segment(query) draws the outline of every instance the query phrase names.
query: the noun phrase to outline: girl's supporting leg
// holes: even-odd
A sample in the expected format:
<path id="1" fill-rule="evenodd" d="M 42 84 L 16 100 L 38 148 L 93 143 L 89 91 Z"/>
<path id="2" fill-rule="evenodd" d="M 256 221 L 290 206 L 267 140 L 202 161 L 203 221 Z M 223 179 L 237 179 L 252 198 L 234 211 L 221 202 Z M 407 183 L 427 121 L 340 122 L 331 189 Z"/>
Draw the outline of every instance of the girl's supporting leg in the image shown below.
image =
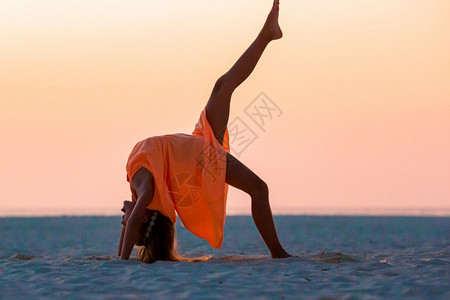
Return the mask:
<path id="1" fill-rule="evenodd" d="M 284 250 L 279 241 L 275 227 L 269 202 L 269 194 L 267 184 L 248 168 L 232 155 L 227 153 L 226 183 L 243 191 L 250 195 L 252 200 L 251 209 L 254 222 L 264 241 L 269 249 L 273 258 L 279 258 L 290 257 L 290 255 Z"/>
<path id="2" fill-rule="evenodd" d="M 216 83 L 206 106 L 206 112 L 207 118 L 212 128 L 217 139 L 222 143 L 229 116 L 231 96 L 234 91 L 252 72 L 269 42 L 282 37 L 282 32 L 278 24 L 279 6 L 279 0 L 274 0 L 272 8 L 268 16 L 263 28 L 255 40 L 228 72 L 219 78 Z"/>

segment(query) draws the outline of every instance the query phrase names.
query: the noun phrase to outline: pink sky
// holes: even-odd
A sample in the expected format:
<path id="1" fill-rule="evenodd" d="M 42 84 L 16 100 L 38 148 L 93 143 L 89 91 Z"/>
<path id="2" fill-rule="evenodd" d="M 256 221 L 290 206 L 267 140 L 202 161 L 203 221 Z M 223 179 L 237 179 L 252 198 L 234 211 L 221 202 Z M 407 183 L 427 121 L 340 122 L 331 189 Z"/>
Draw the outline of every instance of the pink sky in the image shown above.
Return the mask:
<path id="1" fill-rule="evenodd" d="M 0 191 L 1 215 L 15 214 L 74 213 L 119 214 L 122 201 L 130 197 L 125 171 L 126 158 L 136 142 L 149 136 L 179 132 L 191 132 L 218 76 L 226 72 L 254 38 L 263 23 L 271 1 L 252 0 L 240 1 L 179 1 L 158 2 L 126 1 L 92 1 L 88 4 L 76 1 L 13 1 L 0 3 Z M 269 184 L 273 212 L 337 209 L 344 212 L 361 209 L 430 209 L 448 213 L 450 206 L 450 18 L 449 1 L 281 1 L 281 24 L 286 37 L 269 46 L 254 73 L 234 94 L 230 121 L 239 116 L 260 136 L 239 158 Z M 281 116 L 269 122 L 264 133 L 245 115 L 244 110 L 263 91 L 284 111 Z M 250 212 L 250 199 L 243 193 L 229 189 L 228 212 Z"/>

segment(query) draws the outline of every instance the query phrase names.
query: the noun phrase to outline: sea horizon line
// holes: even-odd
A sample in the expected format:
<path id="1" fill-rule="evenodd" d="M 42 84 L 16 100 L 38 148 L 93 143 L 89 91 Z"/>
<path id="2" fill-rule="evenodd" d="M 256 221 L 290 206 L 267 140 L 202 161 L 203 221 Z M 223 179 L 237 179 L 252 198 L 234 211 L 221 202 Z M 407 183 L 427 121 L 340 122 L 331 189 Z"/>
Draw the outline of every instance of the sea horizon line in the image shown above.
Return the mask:
<path id="1" fill-rule="evenodd" d="M 294 215 L 331 216 L 399 216 L 446 217 L 450 217 L 450 208 L 443 207 L 439 208 L 404 208 L 400 207 L 394 208 L 368 207 L 362 208 L 330 207 L 326 208 L 322 207 L 279 207 L 271 209 L 274 216 Z M 15 217 L 51 217 L 74 216 L 121 216 L 121 212 L 116 209 L 103 209 L 99 208 L 93 209 L 59 209 L 46 209 L 24 210 L 13 209 L 0 211 L 0 218 Z M 251 211 L 250 207 L 234 207 L 227 209 L 226 216 L 251 216 Z"/>

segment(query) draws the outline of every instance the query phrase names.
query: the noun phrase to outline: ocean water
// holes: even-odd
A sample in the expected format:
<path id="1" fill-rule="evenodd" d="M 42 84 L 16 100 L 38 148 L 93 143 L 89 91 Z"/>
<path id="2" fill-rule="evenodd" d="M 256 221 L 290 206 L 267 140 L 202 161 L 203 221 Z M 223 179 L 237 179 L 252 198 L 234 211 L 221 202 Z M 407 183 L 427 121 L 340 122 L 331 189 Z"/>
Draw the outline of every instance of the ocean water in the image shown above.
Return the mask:
<path id="1" fill-rule="evenodd" d="M 177 234 L 181 254 L 189 257 L 212 255 L 211 259 L 203 263 L 173 262 L 159 262 L 152 264 L 143 264 L 134 259 L 123 261 L 116 257 L 120 228 L 120 217 L 82 217 L 0 218 L 0 299 L 37 298 L 135 299 L 144 297 L 154 299 L 178 298 L 201 299 L 210 298 L 251 297 L 257 299 L 317 299 L 326 297 L 339 299 L 418 298 L 450 299 L 449 277 L 450 249 L 450 217 L 316 216 L 274 216 L 279 238 L 286 250 L 297 257 L 286 259 L 272 259 L 250 216 L 227 216 L 224 243 L 221 249 L 211 248 L 205 240 L 198 238 L 183 228 L 181 222 L 177 221 Z"/>

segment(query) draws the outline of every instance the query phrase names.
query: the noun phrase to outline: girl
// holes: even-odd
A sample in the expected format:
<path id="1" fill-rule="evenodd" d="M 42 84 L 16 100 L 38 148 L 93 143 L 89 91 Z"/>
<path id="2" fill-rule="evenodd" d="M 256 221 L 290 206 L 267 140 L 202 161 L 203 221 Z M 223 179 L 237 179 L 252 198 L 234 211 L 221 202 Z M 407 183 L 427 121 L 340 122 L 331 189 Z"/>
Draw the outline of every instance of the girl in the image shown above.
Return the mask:
<path id="1" fill-rule="evenodd" d="M 151 137 L 136 144 L 129 157 L 127 165 L 127 179 L 130 183 L 133 201 L 124 201 L 121 233 L 118 254 L 122 259 L 129 259 L 134 245 L 138 245 L 137 258 L 143 262 L 150 263 L 159 260 L 182 261 L 200 261 L 208 258 L 190 259 L 183 258 L 177 254 L 174 225 L 176 221 L 175 210 L 186 228 L 197 236 L 206 239 L 212 247 L 218 248 L 222 246 L 228 184 L 249 194 L 252 200 L 251 209 L 254 221 L 273 258 L 291 257 L 280 244 L 275 227 L 269 203 L 267 184 L 237 159 L 230 154 L 227 127 L 232 93 L 252 72 L 266 47 L 271 41 L 282 38 L 282 32 L 278 23 L 279 1 L 275 0 L 265 23 L 257 38 L 227 73 L 220 77 L 217 81 L 192 135 L 178 134 Z"/>

